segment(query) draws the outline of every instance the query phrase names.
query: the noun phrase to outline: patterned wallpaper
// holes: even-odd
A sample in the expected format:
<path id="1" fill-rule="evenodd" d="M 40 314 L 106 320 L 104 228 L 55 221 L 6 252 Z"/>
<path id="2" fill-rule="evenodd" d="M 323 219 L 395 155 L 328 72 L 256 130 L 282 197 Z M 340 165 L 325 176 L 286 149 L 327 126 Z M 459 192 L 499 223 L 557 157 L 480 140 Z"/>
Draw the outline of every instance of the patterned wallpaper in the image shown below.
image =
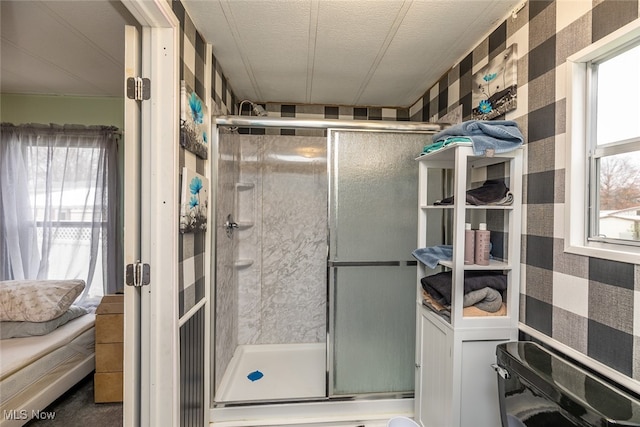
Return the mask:
<path id="1" fill-rule="evenodd" d="M 528 158 L 524 180 L 522 253 L 521 322 L 566 345 L 636 380 L 640 380 L 640 329 L 633 324 L 640 323 L 640 309 L 634 310 L 634 301 L 640 293 L 640 266 L 636 265 L 564 253 L 565 153 L 566 118 L 565 61 L 567 57 L 639 17 L 639 0 L 549 1 L 528 1 L 515 20 L 510 17 L 503 22 L 445 75 L 410 110 L 411 120 L 422 121 L 441 117 L 461 104 L 463 111 L 463 120 L 471 119 L 471 75 L 513 43 L 517 43 L 518 61 L 518 108 L 506 114 L 505 119 L 514 120 L 519 124 L 528 146 Z"/>
<path id="2" fill-rule="evenodd" d="M 206 233 L 188 233 L 179 235 L 179 312 L 181 317 L 200 300 L 204 297 L 206 278 L 204 267 L 206 251 L 205 246 Z M 193 89 L 200 98 L 204 100 L 207 94 L 205 89 L 206 43 L 196 30 L 190 18 L 179 1 L 174 1 L 172 4 L 173 10 L 180 23 L 180 80 L 184 80 L 189 88 Z M 179 151 L 179 174 L 181 174 L 184 166 L 206 176 L 209 162 L 188 151 L 181 147 Z"/>
<path id="3" fill-rule="evenodd" d="M 187 427 L 203 427 L 205 423 L 204 411 L 208 404 L 205 400 L 205 384 L 203 380 L 205 371 L 205 317 L 203 308 L 199 308 L 180 328 L 180 425 Z M 206 233 L 179 234 L 178 247 L 179 285 L 179 314 L 181 318 L 204 297 L 207 274 L 205 270 L 205 256 L 208 252 L 205 247 Z M 203 100 L 207 99 L 205 73 L 207 60 L 206 53 L 206 44 L 195 28 L 190 18 L 179 0 L 171 3 L 174 12 L 180 23 L 180 81 L 184 80 L 188 88 L 192 89 Z M 179 170 L 176 179 L 180 180 L 183 166 L 206 176 L 209 162 L 180 147 L 179 152 Z"/>
<path id="4" fill-rule="evenodd" d="M 357 107 L 341 106 L 333 106 L 267 103 L 262 105 L 265 109 L 270 117 L 283 117 L 309 119 L 354 120 L 372 120 L 409 121 L 409 108 L 403 108 Z M 286 135 L 309 136 L 326 136 L 326 130 L 320 129 L 289 129 L 273 128 L 259 129 L 240 129 L 239 133 L 247 133 L 257 135 Z M 241 113 L 244 115 L 249 115 L 249 106 L 245 104 Z"/>

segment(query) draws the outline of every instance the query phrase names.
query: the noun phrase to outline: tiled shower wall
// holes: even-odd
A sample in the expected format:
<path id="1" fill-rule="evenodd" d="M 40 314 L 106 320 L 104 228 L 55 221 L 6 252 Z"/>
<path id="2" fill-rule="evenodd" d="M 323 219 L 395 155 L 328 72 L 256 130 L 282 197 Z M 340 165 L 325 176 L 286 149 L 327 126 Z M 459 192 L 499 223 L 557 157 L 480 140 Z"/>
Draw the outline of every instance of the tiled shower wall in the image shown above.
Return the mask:
<path id="1" fill-rule="evenodd" d="M 215 387 L 217 388 L 238 344 L 238 299 L 236 271 L 234 267 L 235 255 L 237 251 L 237 237 L 227 237 L 226 230 L 221 226 L 216 226 L 216 285 L 214 303 L 216 319 L 214 323 L 215 329 Z M 216 222 L 220 225 L 225 223 L 227 214 L 235 214 L 235 184 L 239 182 L 240 164 L 240 144 L 234 139 L 235 135 L 223 135 L 219 141 L 218 154 L 212 153 L 218 157 Z"/>
<path id="2" fill-rule="evenodd" d="M 241 262 L 247 260 L 253 264 L 237 268 L 238 304 L 238 344 L 279 344 L 324 342 L 326 338 L 326 259 L 327 237 L 327 186 L 326 139 L 319 137 L 237 135 L 241 147 L 240 182 L 244 187 L 236 192 L 238 199 L 236 215 L 239 222 L 237 259 Z"/>
<path id="3" fill-rule="evenodd" d="M 527 325 L 560 342 L 636 380 L 640 380 L 640 331 L 634 324 L 640 324 L 640 306 L 636 311 L 634 302 L 640 294 L 640 266 L 564 253 L 565 166 L 566 103 L 565 84 L 566 79 L 565 62 L 567 57 L 639 17 L 639 0 L 551 1 L 529 1 L 516 19 L 508 18 L 445 75 L 411 109 L 411 120 L 424 121 L 441 117 L 461 104 L 465 121 L 471 118 L 471 75 L 513 43 L 517 43 L 518 61 L 518 109 L 506 114 L 505 118 L 518 122 L 528 146 L 528 160 L 524 179 L 521 308 L 520 320 Z"/>

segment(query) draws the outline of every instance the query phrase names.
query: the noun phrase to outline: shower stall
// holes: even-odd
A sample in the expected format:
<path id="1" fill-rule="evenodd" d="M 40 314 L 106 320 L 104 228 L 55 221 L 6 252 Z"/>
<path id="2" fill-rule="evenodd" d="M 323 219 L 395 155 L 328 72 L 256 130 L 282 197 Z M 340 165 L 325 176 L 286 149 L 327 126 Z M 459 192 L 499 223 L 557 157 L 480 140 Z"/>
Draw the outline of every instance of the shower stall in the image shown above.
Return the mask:
<path id="1" fill-rule="evenodd" d="M 368 122 L 334 123 L 315 121 L 312 125 L 327 136 L 288 136 L 268 127 L 292 128 L 291 120 L 283 124 L 276 119 L 248 120 L 244 118 L 218 119 L 217 161 L 213 163 L 217 180 L 216 198 L 215 277 L 212 350 L 212 411 L 257 408 L 352 401 L 401 402 L 400 411 L 412 410 L 415 340 L 415 261 L 410 257 L 416 243 L 417 215 L 417 168 L 414 160 L 440 125 L 377 122 L 377 130 Z M 263 135 L 229 133 L 226 126 L 263 126 L 270 120 Z M 299 129 L 309 126 L 305 121 L 294 122 Z"/>
<path id="2" fill-rule="evenodd" d="M 326 215 L 327 197 L 326 172 L 326 139 L 315 137 L 221 134 L 219 139 L 218 204 L 217 254 L 215 337 L 215 402 L 317 398 L 324 395 L 326 319 Z M 246 377 L 253 372 L 253 381 Z"/>

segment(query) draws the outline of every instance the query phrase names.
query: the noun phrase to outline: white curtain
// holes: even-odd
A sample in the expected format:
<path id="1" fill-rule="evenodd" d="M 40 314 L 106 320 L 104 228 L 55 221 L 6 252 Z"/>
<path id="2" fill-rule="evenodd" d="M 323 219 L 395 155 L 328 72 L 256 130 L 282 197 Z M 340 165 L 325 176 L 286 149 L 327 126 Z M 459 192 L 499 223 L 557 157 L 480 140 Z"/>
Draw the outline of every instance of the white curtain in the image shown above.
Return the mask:
<path id="1" fill-rule="evenodd" d="M 118 207 L 119 193 L 118 157 L 117 150 L 119 135 L 116 128 L 103 126 L 47 125 L 20 125 L 2 124 L 0 144 L 0 213 L 2 220 L 0 231 L 0 280 L 49 279 L 84 279 L 87 285 L 81 298 L 88 300 L 121 290 L 121 244 Z"/>

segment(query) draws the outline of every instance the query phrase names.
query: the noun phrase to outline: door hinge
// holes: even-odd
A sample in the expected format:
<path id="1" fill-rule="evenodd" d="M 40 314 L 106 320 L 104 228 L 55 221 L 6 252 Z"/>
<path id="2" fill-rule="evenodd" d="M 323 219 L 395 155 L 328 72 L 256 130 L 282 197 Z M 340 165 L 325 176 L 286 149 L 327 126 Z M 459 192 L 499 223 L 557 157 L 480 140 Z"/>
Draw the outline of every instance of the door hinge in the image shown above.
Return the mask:
<path id="1" fill-rule="evenodd" d="M 146 100 L 150 99 L 150 79 L 146 78 L 136 77 L 129 77 L 127 80 L 127 87 L 126 85 L 127 96 L 129 99 L 133 99 L 139 101 Z"/>
<path id="2" fill-rule="evenodd" d="M 144 264 L 137 260 L 134 264 L 128 264 L 126 267 L 126 277 L 125 281 L 127 286 L 141 287 L 150 284 L 150 268 L 149 264 Z"/>

